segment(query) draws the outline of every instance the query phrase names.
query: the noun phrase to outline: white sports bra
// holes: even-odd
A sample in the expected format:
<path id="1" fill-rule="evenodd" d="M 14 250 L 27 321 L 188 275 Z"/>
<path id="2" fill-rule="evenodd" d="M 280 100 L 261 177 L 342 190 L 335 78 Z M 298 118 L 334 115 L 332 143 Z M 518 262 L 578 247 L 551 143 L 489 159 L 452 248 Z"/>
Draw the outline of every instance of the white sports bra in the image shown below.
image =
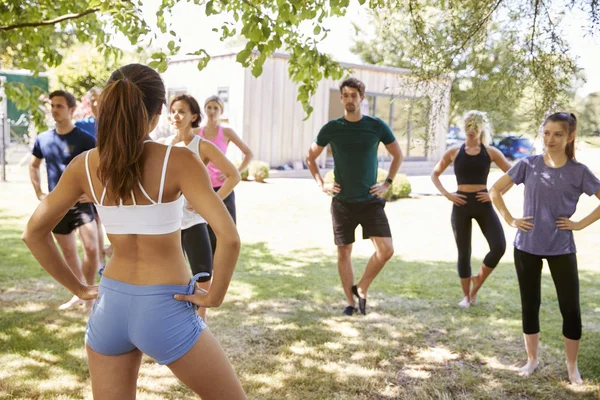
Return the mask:
<path id="1" fill-rule="evenodd" d="M 145 205 L 137 205 L 133 191 L 130 193 L 134 205 L 124 205 L 121 198 L 119 206 L 102 206 L 106 193 L 105 186 L 99 202 L 96 196 L 89 168 L 89 150 L 86 154 L 85 159 L 86 171 L 94 202 L 102 222 L 108 234 L 126 234 L 155 235 L 173 233 L 181 228 L 182 212 L 184 197 L 180 196 L 177 200 L 162 204 L 162 199 L 167 165 L 172 146 L 169 146 L 165 154 L 157 203 L 150 197 L 138 181 L 138 185 L 144 196 L 152 203 Z M 148 140 L 143 143 L 152 142 Z"/>

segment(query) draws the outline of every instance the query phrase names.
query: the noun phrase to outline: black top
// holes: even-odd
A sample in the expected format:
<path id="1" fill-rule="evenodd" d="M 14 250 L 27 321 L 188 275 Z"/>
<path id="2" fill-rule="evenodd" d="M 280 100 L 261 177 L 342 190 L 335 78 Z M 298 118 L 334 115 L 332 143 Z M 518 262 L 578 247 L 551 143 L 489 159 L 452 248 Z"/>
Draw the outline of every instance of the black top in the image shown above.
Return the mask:
<path id="1" fill-rule="evenodd" d="M 454 161 L 454 170 L 457 180 L 457 185 L 470 184 L 481 184 L 486 185 L 491 163 L 491 159 L 483 144 L 480 145 L 480 152 L 476 155 L 470 155 L 466 153 L 464 144 L 463 143 Z"/>

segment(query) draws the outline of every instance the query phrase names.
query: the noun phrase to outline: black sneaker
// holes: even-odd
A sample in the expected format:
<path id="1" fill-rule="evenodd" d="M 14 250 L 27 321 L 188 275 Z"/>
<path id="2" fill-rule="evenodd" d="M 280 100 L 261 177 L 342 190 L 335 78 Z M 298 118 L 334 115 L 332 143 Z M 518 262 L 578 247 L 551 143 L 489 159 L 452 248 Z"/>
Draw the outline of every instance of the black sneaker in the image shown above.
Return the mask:
<path id="1" fill-rule="evenodd" d="M 343 314 L 350 316 L 354 315 L 353 314 L 358 312 L 358 310 L 354 307 L 350 305 L 349 305 L 343 310 Z"/>
<path id="2" fill-rule="evenodd" d="M 361 314 L 366 315 L 366 302 L 367 302 L 366 298 L 363 298 L 359 296 L 358 290 L 356 285 L 355 285 L 353 286 L 352 287 L 352 291 L 354 295 L 358 298 L 359 308 Z"/>

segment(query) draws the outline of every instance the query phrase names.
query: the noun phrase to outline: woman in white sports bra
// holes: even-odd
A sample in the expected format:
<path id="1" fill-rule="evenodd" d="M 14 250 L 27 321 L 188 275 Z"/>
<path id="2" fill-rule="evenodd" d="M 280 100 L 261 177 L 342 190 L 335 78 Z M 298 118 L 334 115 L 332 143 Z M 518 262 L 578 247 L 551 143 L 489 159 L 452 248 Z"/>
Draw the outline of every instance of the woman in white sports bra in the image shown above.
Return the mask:
<path id="1" fill-rule="evenodd" d="M 35 258 L 56 280 L 81 299 L 97 299 L 90 315 L 85 338 L 94 399 L 135 399 L 137 378 L 143 352 L 168 367 L 180 380 L 203 399 L 245 399 L 245 394 L 229 361 L 216 339 L 196 312 L 196 307 L 215 307 L 221 304 L 227 291 L 239 254 L 240 240 L 235 227 L 223 203 L 212 189 L 206 168 L 198 157 L 187 149 L 152 142 L 148 135 L 156 126 L 165 98 L 164 84 L 156 71 L 139 64 L 131 64 L 114 71 L 100 97 L 98 120 L 98 147 L 77 157 L 69 164 L 57 186 L 40 204 L 27 224 L 23 238 Z M 113 255 L 104 270 L 99 286 L 90 286 L 80 281 L 71 271 L 51 237 L 50 231 L 82 194 L 94 200 L 114 250 Z M 192 277 L 182 252 L 180 231 L 184 197 L 211 224 L 219 241 L 214 257 L 213 282 L 208 292 L 197 289 L 195 283 L 201 274 Z"/>
<path id="2" fill-rule="evenodd" d="M 168 137 L 157 140 L 157 142 L 181 147 L 186 147 L 199 156 L 205 165 L 210 162 L 223 173 L 224 179 L 222 186 L 215 192 L 222 200 L 229 196 L 241 179 L 238 170 L 214 144 L 193 133 L 192 129 L 199 126 L 202 118 L 199 105 L 193 97 L 188 95 L 181 95 L 174 98 L 170 103 L 171 122 L 177 131 L 177 133 Z M 205 273 L 209 274 L 198 279 L 198 287 L 209 291 L 212 272 L 212 264 L 213 258 L 210 240 L 206 220 L 195 211 L 188 202 L 185 202 L 181 229 L 182 241 L 182 246 L 191 268 L 192 274 Z M 200 307 L 197 312 L 206 321 L 206 308 Z"/>

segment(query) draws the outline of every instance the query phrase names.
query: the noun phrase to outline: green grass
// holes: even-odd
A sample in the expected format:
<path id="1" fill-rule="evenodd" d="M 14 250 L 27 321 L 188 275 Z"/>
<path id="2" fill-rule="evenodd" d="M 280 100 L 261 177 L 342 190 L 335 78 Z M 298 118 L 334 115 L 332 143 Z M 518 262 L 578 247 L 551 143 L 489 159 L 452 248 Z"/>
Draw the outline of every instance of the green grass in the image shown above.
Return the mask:
<path id="1" fill-rule="evenodd" d="M 369 293 L 368 316 L 341 316 L 345 303 L 338 276 L 326 200 L 308 182 L 283 180 L 264 185 L 244 182 L 237 192 L 241 236 L 244 240 L 240 259 L 227 299 L 221 308 L 209 310 L 209 325 L 231 359 L 250 399 L 591 399 L 600 398 L 600 289 L 595 250 L 600 225 L 575 236 L 580 249 L 581 300 L 584 330 L 579 363 L 586 385 L 575 389 L 567 383 L 561 332 L 561 321 L 552 280 L 545 270 L 543 282 L 541 366 L 530 379 L 521 379 L 515 371 L 526 360 L 521 336 L 520 301 L 510 249 L 480 293 L 477 305 L 468 310 L 459 310 L 460 290 L 456 274 L 447 200 L 437 197 L 388 203 L 387 210 L 395 237 L 396 254 L 375 281 Z M 14 200 L 0 215 L 0 399 L 71 399 L 92 398 L 83 344 L 86 315 L 82 309 L 60 312 L 55 308 L 70 295 L 46 275 L 32 258 L 20 240 L 25 214 L 36 203 Z M 166 368 L 144 357 L 139 380 L 138 399 L 193 399 L 193 394 L 179 383 Z M 368 242 L 357 241 L 353 260 L 358 277 L 372 249 Z M 483 238 L 474 229 L 474 267 L 481 262 Z M 264 209 L 265 196 L 282 207 Z M 509 243 L 513 232 L 506 230 Z M 581 206 L 588 210 L 592 203 Z"/>

